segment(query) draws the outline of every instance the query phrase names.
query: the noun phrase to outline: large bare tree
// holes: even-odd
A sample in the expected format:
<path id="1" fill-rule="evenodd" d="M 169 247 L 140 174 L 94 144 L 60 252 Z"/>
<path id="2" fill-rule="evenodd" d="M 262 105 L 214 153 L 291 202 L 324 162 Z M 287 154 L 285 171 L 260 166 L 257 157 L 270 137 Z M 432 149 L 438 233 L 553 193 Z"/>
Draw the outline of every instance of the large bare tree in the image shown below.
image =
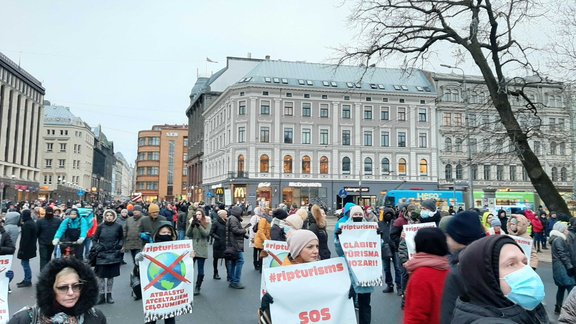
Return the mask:
<path id="1" fill-rule="evenodd" d="M 509 138 L 515 149 L 515 153 L 525 168 L 535 189 L 548 208 L 569 215 L 569 210 L 566 203 L 529 145 L 529 129 L 523 128 L 515 116 L 510 99 L 519 95 L 528 102 L 527 106 L 536 117 L 538 113 L 538 104 L 531 101 L 523 92 L 523 87 L 513 86 L 518 84 L 518 79 L 506 75 L 520 71 L 538 75 L 538 71 L 532 66 L 529 57 L 534 48 L 518 40 L 523 25 L 539 15 L 538 0 L 358 0 L 350 20 L 359 27 L 358 45 L 344 49 L 341 61 L 360 61 L 367 66 L 401 53 L 405 58 L 405 63 L 409 66 L 426 61 L 433 52 L 452 46 L 460 56 L 471 57 L 484 79 L 491 101 L 497 112 Z"/>

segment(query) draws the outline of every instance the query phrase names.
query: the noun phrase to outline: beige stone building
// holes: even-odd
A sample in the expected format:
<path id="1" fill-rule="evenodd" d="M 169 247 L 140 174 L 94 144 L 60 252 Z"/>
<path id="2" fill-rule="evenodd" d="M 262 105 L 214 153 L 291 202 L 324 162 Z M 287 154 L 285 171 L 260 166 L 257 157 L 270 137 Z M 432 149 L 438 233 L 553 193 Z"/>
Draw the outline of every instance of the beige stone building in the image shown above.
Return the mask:
<path id="1" fill-rule="evenodd" d="M 90 126 L 72 113 L 69 107 L 50 105 L 49 101 L 45 101 L 44 110 L 44 116 L 40 148 L 42 155 L 41 168 L 42 172 L 41 176 L 40 199 L 67 200 L 76 200 L 80 198 L 85 199 L 84 194 L 80 195 L 81 191 L 85 193 L 90 191 L 93 171 L 94 136 Z"/>
<path id="2" fill-rule="evenodd" d="M 42 120 L 42 104 L 45 90 L 38 80 L 0 52 L 0 201 L 4 200 L 19 201 L 36 199 L 38 193 L 41 162 L 41 153 L 38 147 L 40 141 Z"/>
<path id="3" fill-rule="evenodd" d="M 154 125 L 151 130 L 144 130 L 139 132 L 138 137 L 138 154 L 136 164 L 136 175 L 135 192 L 142 193 L 142 199 L 149 202 L 158 201 L 188 200 L 187 191 L 187 170 L 184 162 L 187 155 L 188 147 L 188 125 Z"/>

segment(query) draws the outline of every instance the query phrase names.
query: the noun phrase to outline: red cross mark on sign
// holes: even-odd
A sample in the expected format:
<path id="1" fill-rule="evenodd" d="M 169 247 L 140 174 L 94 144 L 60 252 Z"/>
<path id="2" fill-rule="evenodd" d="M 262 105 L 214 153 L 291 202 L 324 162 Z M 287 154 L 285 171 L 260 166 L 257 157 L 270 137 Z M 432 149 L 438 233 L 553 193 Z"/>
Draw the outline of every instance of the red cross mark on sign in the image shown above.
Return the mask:
<path id="1" fill-rule="evenodd" d="M 188 253 L 189 252 L 185 252 L 185 253 L 181 255 L 172 263 L 168 266 L 166 266 L 157 260 L 147 255 L 144 256 L 153 263 L 160 267 L 164 270 L 145 287 L 144 290 L 147 290 L 155 284 L 160 280 L 168 273 L 172 274 L 176 278 L 184 282 L 190 283 L 190 281 L 173 270 Z"/>

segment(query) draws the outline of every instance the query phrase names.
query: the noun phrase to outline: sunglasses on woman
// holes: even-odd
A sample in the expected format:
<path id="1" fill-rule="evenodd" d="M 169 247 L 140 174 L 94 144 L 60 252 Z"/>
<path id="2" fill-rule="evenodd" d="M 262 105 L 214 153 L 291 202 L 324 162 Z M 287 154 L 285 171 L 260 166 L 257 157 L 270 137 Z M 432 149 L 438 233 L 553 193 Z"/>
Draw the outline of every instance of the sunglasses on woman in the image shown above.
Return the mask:
<path id="1" fill-rule="evenodd" d="M 71 289 L 74 293 L 77 293 L 81 291 L 83 287 L 83 283 L 79 282 L 80 283 L 76 283 L 67 285 L 63 285 L 55 287 L 55 288 L 59 293 L 64 294 L 69 293 L 67 292 Z"/>

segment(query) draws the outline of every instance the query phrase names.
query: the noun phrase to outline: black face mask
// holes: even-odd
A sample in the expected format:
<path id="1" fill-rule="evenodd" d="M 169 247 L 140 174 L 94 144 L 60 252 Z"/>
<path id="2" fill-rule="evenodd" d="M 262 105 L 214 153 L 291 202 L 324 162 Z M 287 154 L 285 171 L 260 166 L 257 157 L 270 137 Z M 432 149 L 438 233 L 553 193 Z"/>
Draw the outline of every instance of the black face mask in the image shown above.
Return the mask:
<path id="1" fill-rule="evenodd" d="M 172 235 L 157 235 L 156 238 L 156 242 L 164 242 L 171 241 L 173 240 Z"/>
<path id="2" fill-rule="evenodd" d="M 362 217 L 354 217 L 352 218 L 353 222 L 362 222 Z"/>

